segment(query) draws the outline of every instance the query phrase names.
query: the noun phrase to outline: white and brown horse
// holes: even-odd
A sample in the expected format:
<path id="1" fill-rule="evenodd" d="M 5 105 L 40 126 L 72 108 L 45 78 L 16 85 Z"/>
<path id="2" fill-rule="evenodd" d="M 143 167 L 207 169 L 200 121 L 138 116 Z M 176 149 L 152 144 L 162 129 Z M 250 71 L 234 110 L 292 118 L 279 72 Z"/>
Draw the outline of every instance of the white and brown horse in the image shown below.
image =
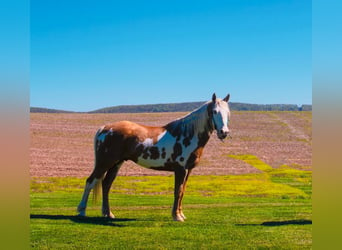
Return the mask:
<path id="1" fill-rule="evenodd" d="M 199 162 L 204 147 L 208 141 L 213 131 L 216 130 L 218 138 L 222 140 L 229 134 L 229 130 L 228 125 L 230 117 L 230 112 L 228 104 L 229 94 L 222 100 L 218 98 L 213 94 L 212 99 L 184 117 L 171 122 L 162 127 L 156 127 L 146 126 L 127 121 L 121 121 L 108 125 L 104 126 L 97 131 L 94 141 L 95 159 L 95 166 L 93 171 L 86 181 L 85 188 L 82 199 L 78 207 L 79 215 L 85 216 L 87 202 L 90 192 L 94 187 L 94 194 L 96 194 L 96 190 L 102 182 L 102 212 L 105 217 L 115 218 L 109 207 L 108 194 L 111 186 L 121 166 L 124 161 L 130 160 L 144 167 L 157 170 L 173 171 L 175 175 L 174 202 L 172 212 L 173 219 L 177 221 L 184 221 L 185 217 L 182 211 L 182 201 L 187 181 L 191 171 Z"/>

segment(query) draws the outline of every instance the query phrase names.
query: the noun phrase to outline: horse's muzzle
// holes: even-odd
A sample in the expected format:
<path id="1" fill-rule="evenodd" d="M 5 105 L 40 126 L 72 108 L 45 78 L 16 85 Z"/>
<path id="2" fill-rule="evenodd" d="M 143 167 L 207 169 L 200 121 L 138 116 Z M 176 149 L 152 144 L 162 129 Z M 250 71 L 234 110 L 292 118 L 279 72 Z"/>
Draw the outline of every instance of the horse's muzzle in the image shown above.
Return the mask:
<path id="1" fill-rule="evenodd" d="M 221 140 L 225 139 L 228 135 L 231 139 L 232 138 L 229 131 L 219 131 L 217 134 L 218 138 Z"/>

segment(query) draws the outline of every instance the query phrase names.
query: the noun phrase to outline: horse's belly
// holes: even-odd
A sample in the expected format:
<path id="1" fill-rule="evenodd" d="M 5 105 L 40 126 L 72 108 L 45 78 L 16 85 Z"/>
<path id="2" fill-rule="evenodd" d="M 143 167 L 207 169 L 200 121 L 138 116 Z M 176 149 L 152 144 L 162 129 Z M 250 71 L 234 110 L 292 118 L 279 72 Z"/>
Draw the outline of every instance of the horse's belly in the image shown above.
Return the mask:
<path id="1" fill-rule="evenodd" d="M 163 168 L 163 167 L 167 168 L 167 164 L 168 166 L 166 159 L 149 159 L 151 158 L 144 159 L 143 157 L 139 157 L 137 163 L 138 164 L 146 168 Z"/>

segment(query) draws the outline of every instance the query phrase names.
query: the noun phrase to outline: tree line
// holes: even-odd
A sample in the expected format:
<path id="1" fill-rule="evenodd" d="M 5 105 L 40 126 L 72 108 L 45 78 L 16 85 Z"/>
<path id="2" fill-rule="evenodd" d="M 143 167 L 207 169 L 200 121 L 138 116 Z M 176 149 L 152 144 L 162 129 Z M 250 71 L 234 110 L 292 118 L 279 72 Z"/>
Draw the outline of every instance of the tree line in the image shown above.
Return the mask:
<path id="1" fill-rule="evenodd" d="M 116 106 L 98 109 L 93 111 L 85 112 L 83 113 L 144 113 L 167 112 L 189 112 L 197 108 L 205 102 L 188 102 L 186 103 L 180 103 L 158 104 L 136 105 L 126 105 Z M 299 106 L 294 104 L 257 104 L 237 103 L 231 102 L 229 104 L 231 110 L 236 111 L 312 111 L 312 105 L 303 105 Z M 51 109 L 36 107 L 31 107 L 30 110 L 31 113 L 72 113 L 72 111 L 68 111 Z"/>

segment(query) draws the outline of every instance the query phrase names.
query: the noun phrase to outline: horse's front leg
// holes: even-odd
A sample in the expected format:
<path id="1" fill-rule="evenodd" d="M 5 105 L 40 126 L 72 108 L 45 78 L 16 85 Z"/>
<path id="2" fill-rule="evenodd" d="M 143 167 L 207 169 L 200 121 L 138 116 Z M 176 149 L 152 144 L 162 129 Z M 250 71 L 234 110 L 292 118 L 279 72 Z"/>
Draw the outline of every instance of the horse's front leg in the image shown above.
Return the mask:
<path id="1" fill-rule="evenodd" d="M 172 215 L 174 220 L 183 222 L 186 218 L 184 215 L 182 211 L 182 201 L 184 194 L 186 184 L 190 171 L 185 169 L 181 167 L 180 167 L 175 170 L 175 181 L 174 198 L 174 202 L 172 211 Z"/>
<path id="2" fill-rule="evenodd" d="M 179 211 L 182 218 L 185 220 L 186 218 L 182 210 L 182 205 L 183 197 L 185 192 L 186 186 L 188 179 L 189 176 L 191 172 L 191 169 L 190 169 L 186 171 L 186 174 L 183 185 L 182 186 L 183 190 L 182 188 L 181 194 L 179 207 Z"/>

